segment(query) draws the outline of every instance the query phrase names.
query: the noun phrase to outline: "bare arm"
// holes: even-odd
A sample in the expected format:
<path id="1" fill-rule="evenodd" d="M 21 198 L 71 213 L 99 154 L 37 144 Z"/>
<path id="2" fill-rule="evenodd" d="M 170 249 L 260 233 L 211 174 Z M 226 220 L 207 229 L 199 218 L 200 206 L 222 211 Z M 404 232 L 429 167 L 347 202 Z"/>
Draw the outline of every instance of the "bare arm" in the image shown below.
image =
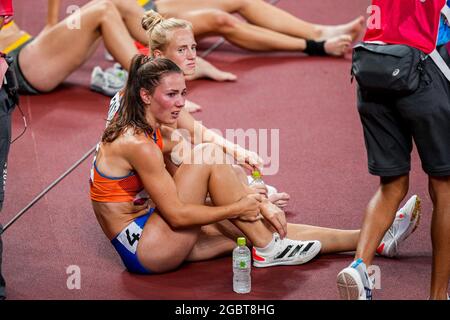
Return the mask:
<path id="1" fill-rule="evenodd" d="M 60 0 L 48 0 L 48 4 L 47 21 L 47 27 L 50 27 L 58 23 L 59 19 Z"/>
<path id="2" fill-rule="evenodd" d="M 213 143 L 223 148 L 226 153 L 243 162 L 243 164 L 247 164 L 251 166 L 262 167 L 263 161 L 256 153 L 245 149 L 242 147 L 229 141 L 217 133 L 204 126 L 198 121 L 195 120 L 189 113 L 182 110 L 177 121 L 178 128 L 188 130 L 191 136 L 191 140 L 194 144 L 203 143 Z"/>
<path id="3" fill-rule="evenodd" d="M 225 206 L 212 207 L 201 205 L 183 203 L 179 198 L 174 180 L 167 171 L 164 164 L 163 155 L 154 143 L 143 140 L 127 144 L 124 150 L 126 158 L 130 164 L 137 172 L 147 191 L 156 205 L 158 209 L 171 226 L 175 228 L 180 228 L 197 225 L 204 225 L 231 218 L 243 218 L 247 220 L 255 220 L 259 219 L 259 206 L 261 198 L 256 198 L 252 196 L 246 197 L 235 203 Z"/>

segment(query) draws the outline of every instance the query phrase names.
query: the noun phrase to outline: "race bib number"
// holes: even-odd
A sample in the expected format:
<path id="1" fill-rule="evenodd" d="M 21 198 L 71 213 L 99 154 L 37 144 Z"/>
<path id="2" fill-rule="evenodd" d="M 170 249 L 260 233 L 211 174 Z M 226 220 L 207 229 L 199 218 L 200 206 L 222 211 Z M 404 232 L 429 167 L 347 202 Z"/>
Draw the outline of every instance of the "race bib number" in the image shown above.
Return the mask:
<path id="1" fill-rule="evenodd" d="M 133 222 L 117 236 L 118 241 L 125 246 L 127 250 L 134 254 L 136 253 L 138 243 L 142 233 L 143 229 L 138 225 L 134 222 Z"/>

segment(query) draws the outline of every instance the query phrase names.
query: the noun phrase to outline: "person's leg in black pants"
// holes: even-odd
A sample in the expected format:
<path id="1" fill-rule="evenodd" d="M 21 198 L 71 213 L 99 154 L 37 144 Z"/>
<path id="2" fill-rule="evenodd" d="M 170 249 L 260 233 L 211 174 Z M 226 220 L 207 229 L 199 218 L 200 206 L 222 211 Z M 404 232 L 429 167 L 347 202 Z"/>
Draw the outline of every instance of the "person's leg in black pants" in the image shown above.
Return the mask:
<path id="1" fill-rule="evenodd" d="M 11 117 L 12 111 L 14 107 L 12 102 L 8 98 L 3 87 L 0 91 L 0 174 L 0 212 L 2 209 L 4 197 L 4 192 L 6 180 L 6 166 L 10 143 L 11 137 Z M 3 247 L 2 245 L 1 234 L 3 229 L 0 224 L 0 300 L 5 299 L 5 281 L 2 275 L 2 251 Z"/>

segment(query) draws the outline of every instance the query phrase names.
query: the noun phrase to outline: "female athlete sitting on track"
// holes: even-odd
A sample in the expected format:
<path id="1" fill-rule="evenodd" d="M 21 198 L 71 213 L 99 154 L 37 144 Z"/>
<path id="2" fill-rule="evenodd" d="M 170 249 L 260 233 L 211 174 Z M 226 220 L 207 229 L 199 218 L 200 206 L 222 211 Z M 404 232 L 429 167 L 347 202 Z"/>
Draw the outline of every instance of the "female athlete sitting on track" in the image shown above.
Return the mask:
<path id="1" fill-rule="evenodd" d="M 194 148 L 192 154 L 188 154 L 172 178 L 164 162 L 164 156 L 172 152 L 174 144 L 163 128 L 174 126 L 185 103 L 186 88 L 183 73 L 175 63 L 163 58 L 152 59 L 141 55 L 133 59 L 122 106 L 103 134 L 93 166 L 91 176 L 91 199 L 96 216 L 103 230 L 118 252 L 129 271 L 143 274 L 164 272 L 175 269 L 184 261 L 197 261 L 209 259 L 231 252 L 235 245 L 235 235 L 243 233 L 253 245 L 254 266 L 259 267 L 301 264 L 311 260 L 320 252 L 325 253 L 355 250 L 360 231 L 338 230 L 286 223 L 284 212 L 246 186 L 233 169 L 221 148 L 212 144 L 202 144 Z M 403 239 L 413 231 L 419 217 L 417 197 L 413 197 L 399 213 L 398 217 L 383 240 L 381 253 L 389 256 L 397 254 L 399 239 Z M 217 223 L 215 230 L 206 232 L 200 227 Z M 208 193 L 214 206 L 204 206 Z M 187 162 L 188 156 L 201 160 L 197 163 Z M 219 224 L 224 222 L 231 223 L 234 229 Z"/>
<path id="2" fill-rule="evenodd" d="M 148 32 L 150 47 L 150 53 L 152 57 L 164 57 L 169 59 L 176 63 L 183 71 L 185 77 L 190 77 L 197 73 L 198 65 L 196 46 L 191 23 L 185 20 L 172 18 L 168 19 L 164 19 L 157 13 L 153 11 L 148 11 L 142 20 L 142 26 Z M 208 142 L 214 143 L 223 148 L 226 152 L 236 159 L 242 159 L 242 164 L 246 163 L 260 166 L 263 162 L 261 158 L 256 154 L 228 141 L 213 131 L 209 130 L 191 116 L 187 111 L 191 112 L 198 110 L 199 106 L 189 102 L 180 113 L 179 118 L 172 129 L 182 129 L 187 130 L 191 141 L 198 139 L 203 143 Z M 279 193 L 272 187 L 268 187 L 269 191 L 265 188 L 256 186 L 252 186 L 259 191 L 262 195 L 267 195 L 272 202 L 281 207 L 285 207 L 289 199 L 289 195 L 283 192 Z M 111 101 L 108 116 L 108 121 L 112 119 L 120 107 L 123 92 L 119 92 Z M 168 163 L 168 169 L 173 173 L 176 168 L 170 160 Z M 245 173 L 239 166 L 235 166 L 236 170 L 241 174 L 245 175 Z M 167 126 L 166 130 L 170 130 Z"/>

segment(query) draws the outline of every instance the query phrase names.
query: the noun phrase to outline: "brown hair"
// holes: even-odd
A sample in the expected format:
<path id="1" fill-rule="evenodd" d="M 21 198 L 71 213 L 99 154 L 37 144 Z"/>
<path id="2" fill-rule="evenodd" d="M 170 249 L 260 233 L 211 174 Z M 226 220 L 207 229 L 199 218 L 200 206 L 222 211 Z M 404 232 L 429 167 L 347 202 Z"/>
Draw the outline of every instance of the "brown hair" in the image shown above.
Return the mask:
<path id="1" fill-rule="evenodd" d="M 145 13 L 142 19 L 141 24 L 146 31 L 149 38 L 149 47 L 152 53 L 156 49 L 163 51 L 165 50 L 169 41 L 168 36 L 169 32 L 178 29 L 188 29 L 193 30 L 192 24 L 188 21 L 180 19 L 172 18 L 167 19 L 163 18 L 160 14 L 152 10 Z"/>
<path id="2" fill-rule="evenodd" d="M 149 134 L 153 134 L 153 130 L 146 120 L 146 105 L 142 100 L 140 94 L 140 89 L 144 88 L 149 91 L 152 96 L 164 76 L 170 73 L 178 73 L 183 74 L 181 69 L 175 63 L 168 59 L 162 58 L 153 59 L 144 55 L 135 55 L 132 61 L 126 87 L 120 106 L 118 113 L 105 130 L 102 137 L 102 142 L 110 143 L 116 139 L 127 129 L 132 128 L 137 133 L 145 132 Z"/>

